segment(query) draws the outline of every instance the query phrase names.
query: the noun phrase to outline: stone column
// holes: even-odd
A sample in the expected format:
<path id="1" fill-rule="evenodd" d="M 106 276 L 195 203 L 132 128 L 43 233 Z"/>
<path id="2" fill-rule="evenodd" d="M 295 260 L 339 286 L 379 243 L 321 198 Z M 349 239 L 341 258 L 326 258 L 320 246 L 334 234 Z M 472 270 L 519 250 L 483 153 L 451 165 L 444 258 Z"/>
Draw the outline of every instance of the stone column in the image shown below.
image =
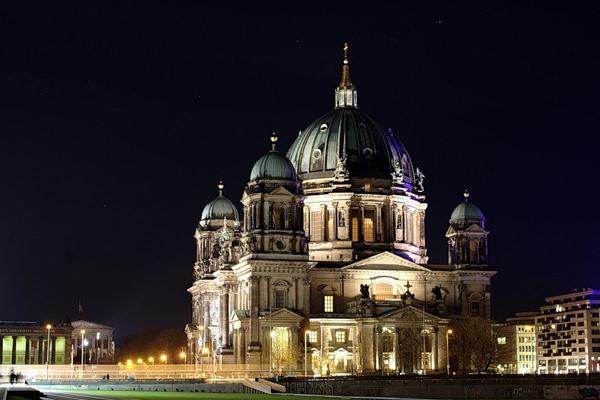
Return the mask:
<path id="1" fill-rule="evenodd" d="M 419 222 L 418 220 L 419 228 L 419 246 L 421 247 L 425 247 L 426 243 L 425 242 L 425 225 L 424 221 L 425 217 L 425 213 L 423 211 L 419 212 Z"/>
<path id="2" fill-rule="evenodd" d="M 438 330 L 439 330 L 436 326 L 433 330 L 431 347 L 432 349 L 432 370 L 434 371 L 438 371 L 439 367 L 438 352 Z"/>
<path id="3" fill-rule="evenodd" d="M 29 359 L 30 355 L 30 338 L 26 336 L 26 340 L 25 359 L 25 364 L 31 364 Z"/>
<path id="4" fill-rule="evenodd" d="M 359 225 L 359 240 L 360 242 L 364 242 L 364 206 L 361 202 L 360 206 Z"/>
<path id="5" fill-rule="evenodd" d="M 220 323 L 220 331 L 222 339 L 222 347 L 230 347 L 229 338 L 229 285 L 225 285 L 220 295 L 220 315 L 221 320 Z"/>
<path id="6" fill-rule="evenodd" d="M 239 337 L 240 357 L 240 361 L 238 361 L 242 364 L 245 364 L 246 360 L 246 329 L 242 327 L 240 327 L 239 332 Z"/>
<path id="7" fill-rule="evenodd" d="M 51 349 L 51 364 L 55 364 L 56 362 L 56 339 L 57 338 L 53 337 L 51 339 L 52 344 Z"/>
<path id="8" fill-rule="evenodd" d="M 308 238 L 313 239 L 310 235 L 310 222 L 311 214 L 310 209 L 309 207 L 305 205 L 303 209 L 304 217 L 304 224 L 305 236 Z"/>
<path id="9" fill-rule="evenodd" d="M 44 339 L 41 335 L 38 339 L 38 364 L 44 364 L 44 361 L 43 344 Z"/>
<path id="10" fill-rule="evenodd" d="M 294 307 L 296 311 L 301 308 L 300 301 L 300 292 L 301 286 L 300 279 L 302 278 L 297 277 L 295 279 L 294 277 L 295 293 L 295 302 Z"/>
<path id="11" fill-rule="evenodd" d="M 352 213 L 351 202 L 349 201 L 345 203 L 346 205 L 346 235 L 344 239 L 351 240 L 352 240 L 352 228 L 353 230 Z"/>
<path id="12" fill-rule="evenodd" d="M 401 356 L 399 338 L 400 328 L 396 327 L 394 329 L 394 351 L 395 357 L 396 371 L 400 371 L 401 369 L 400 361 Z"/>
<path id="13" fill-rule="evenodd" d="M 271 286 L 271 281 L 272 277 L 270 276 L 266 277 L 265 276 L 266 282 L 266 294 L 265 292 L 266 298 L 266 308 L 271 309 L 272 305 Z"/>
<path id="14" fill-rule="evenodd" d="M 13 336 L 12 347 L 12 360 L 11 362 L 12 364 L 16 364 L 16 344 L 17 336 Z"/>
<path id="15" fill-rule="evenodd" d="M 262 229 L 263 225 L 263 217 L 262 208 L 260 202 L 257 202 L 256 205 L 256 224 L 255 229 Z"/>
<path id="16" fill-rule="evenodd" d="M 303 279 L 303 313 L 307 318 L 310 312 L 310 294 L 311 278 L 307 277 Z"/>
<path id="17" fill-rule="evenodd" d="M 259 307 L 258 303 L 259 297 L 259 282 L 258 277 L 252 275 L 249 279 L 250 303 L 250 345 L 259 345 L 259 332 L 258 328 L 259 320 L 258 318 L 259 314 Z"/>
<path id="18" fill-rule="evenodd" d="M 271 201 L 266 200 L 265 202 L 264 200 L 264 222 L 263 220 L 264 225 L 264 229 L 274 229 L 274 227 L 272 223 L 273 219 L 272 218 L 272 206 Z"/>
<path id="19" fill-rule="evenodd" d="M 321 211 L 321 216 L 322 230 L 321 237 L 319 240 L 323 241 L 327 241 L 328 221 L 328 214 L 327 207 L 324 203 L 320 205 Z"/>
<path id="20" fill-rule="evenodd" d="M 376 370 L 380 371 L 381 373 L 383 370 L 383 365 L 382 342 L 382 337 L 381 328 L 377 326 L 375 328 L 375 354 L 376 352 L 375 359 L 375 364 Z"/>
<path id="21" fill-rule="evenodd" d="M 204 315 L 204 328 L 202 332 L 203 342 L 203 346 L 207 346 L 207 339 L 209 334 L 210 318 L 210 305 L 208 301 L 205 300 L 207 299 L 202 299 L 202 303 Z"/>
<path id="22" fill-rule="evenodd" d="M 382 208 L 381 204 L 377 204 L 376 209 L 376 241 L 379 242 L 383 241 L 382 217 Z"/>
<path id="23" fill-rule="evenodd" d="M 338 202 L 334 202 L 332 203 L 333 209 L 333 223 L 332 240 L 338 240 Z"/>

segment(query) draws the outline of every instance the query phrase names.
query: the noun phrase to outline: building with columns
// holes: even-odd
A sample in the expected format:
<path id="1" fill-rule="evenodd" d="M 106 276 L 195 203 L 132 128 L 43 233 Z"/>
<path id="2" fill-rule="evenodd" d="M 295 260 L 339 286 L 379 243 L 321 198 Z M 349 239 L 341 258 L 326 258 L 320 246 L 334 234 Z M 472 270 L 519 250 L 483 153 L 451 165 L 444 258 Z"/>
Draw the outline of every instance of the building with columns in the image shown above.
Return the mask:
<path id="1" fill-rule="evenodd" d="M 411 373 L 446 370 L 446 333 L 452 320 L 474 316 L 490 318 L 491 290 L 490 281 L 495 272 L 488 264 L 486 220 L 481 210 L 470 201 L 468 193 L 451 214 L 446 235 L 448 242 L 448 265 L 428 264 L 424 224 L 427 205 L 422 171 L 414 166 L 409 154 L 394 132 L 358 108 L 357 87 L 351 82 L 347 50 L 345 45 L 341 81 L 335 90 L 335 108 L 302 129 L 286 155 L 278 151 L 276 134 L 271 137 L 271 148 L 253 166 L 241 200 L 243 210 L 241 218 L 235 205 L 224 196 L 221 182 L 218 197 L 205 206 L 195 234 L 197 249 L 193 284 L 188 290 L 192 298 L 192 320 L 186 327 L 190 360 L 207 363 L 218 357 L 219 362 L 272 371 L 306 370 L 315 375 L 362 373 Z"/>
<path id="2" fill-rule="evenodd" d="M 60 365 L 69 364 L 70 360 L 70 337 L 72 329 L 70 323 L 63 323 L 56 326 L 27 321 L 0 321 L 0 364 L 5 365 L 43 365 L 48 362 L 52 365 Z"/>

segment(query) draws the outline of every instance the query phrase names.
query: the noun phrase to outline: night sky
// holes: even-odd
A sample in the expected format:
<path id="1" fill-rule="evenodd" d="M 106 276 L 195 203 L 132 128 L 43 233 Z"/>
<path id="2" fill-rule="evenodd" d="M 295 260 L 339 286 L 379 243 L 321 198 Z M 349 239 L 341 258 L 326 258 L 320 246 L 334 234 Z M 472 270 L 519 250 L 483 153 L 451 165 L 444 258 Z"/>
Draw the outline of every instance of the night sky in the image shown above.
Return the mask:
<path id="1" fill-rule="evenodd" d="M 204 205 L 217 194 L 216 183 L 223 178 L 226 195 L 238 205 L 253 162 L 268 150 L 271 131 L 280 133 L 280 148 L 286 150 L 302 128 L 333 108 L 333 90 L 339 81 L 343 41 L 349 41 L 352 82 L 358 87 L 359 108 L 395 130 L 416 164 L 424 171 L 428 208 L 425 226 L 431 263 L 446 263 L 445 233 L 450 215 L 466 188 L 487 217 L 490 234 L 490 259 L 500 272 L 493 280 L 493 312 L 498 319 L 519 311 L 537 309 L 544 297 L 579 287 L 599 287 L 598 261 L 600 257 L 598 166 L 600 39 L 600 2 L 477 2 L 461 4 L 454 2 L 286 2 L 261 6 L 261 2 L 225 3 L 143 1 L 65 5 L 12 2 L 0 12 L 0 216 L 1 320 L 39 320 L 77 318 L 77 303 L 81 298 L 86 319 L 115 326 L 117 338 L 151 328 L 184 327 L 191 315 L 189 294 L 195 251 L 194 230 Z"/>

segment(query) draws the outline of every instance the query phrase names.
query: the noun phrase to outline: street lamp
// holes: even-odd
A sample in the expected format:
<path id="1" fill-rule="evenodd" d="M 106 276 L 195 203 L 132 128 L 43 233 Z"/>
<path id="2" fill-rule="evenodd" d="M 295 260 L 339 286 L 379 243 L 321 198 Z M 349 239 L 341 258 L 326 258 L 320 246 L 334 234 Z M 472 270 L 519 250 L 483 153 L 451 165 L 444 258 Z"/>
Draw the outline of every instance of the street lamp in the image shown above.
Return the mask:
<path id="1" fill-rule="evenodd" d="M 186 353 L 183 351 L 182 350 L 179 354 L 180 359 L 182 359 L 187 366 L 187 360 Z"/>
<path id="2" fill-rule="evenodd" d="M 96 356 L 97 366 L 99 365 L 100 347 L 100 342 L 101 334 L 102 333 L 98 332 L 96 334 L 96 351 L 97 349 Z"/>
<path id="3" fill-rule="evenodd" d="M 165 354 L 161 354 L 160 359 L 160 361 L 164 363 L 166 366 L 167 359 L 167 355 Z"/>
<path id="4" fill-rule="evenodd" d="M 84 360 L 84 340 L 85 330 L 83 329 L 80 330 L 81 338 L 81 365 L 80 378 L 81 380 L 83 376 Z"/>
<path id="5" fill-rule="evenodd" d="M 150 356 L 148 359 L 148 362 L 153 365 L 154 365 L 154 357 Z"/>
<path id="6" fill-rule="evenodd" d="M 450 363 L 449 344 L 449 335 L 453 334 L 453 330 L 451 329 L 447 329 L 446 334 L 446 345 L 447 367 L 447 374 L 450 375 Z"/>
<path id="7" fill-rule="evenodd" d="M 46 380 L 49 380 L 49 360 L 50 362 L 49 356 L 50 336 L 50 332 L 52 327 L 51 324 L 47 324 L 46 327 L 48 333 L 46 357 L 46 367 L 47 373 Z"/>

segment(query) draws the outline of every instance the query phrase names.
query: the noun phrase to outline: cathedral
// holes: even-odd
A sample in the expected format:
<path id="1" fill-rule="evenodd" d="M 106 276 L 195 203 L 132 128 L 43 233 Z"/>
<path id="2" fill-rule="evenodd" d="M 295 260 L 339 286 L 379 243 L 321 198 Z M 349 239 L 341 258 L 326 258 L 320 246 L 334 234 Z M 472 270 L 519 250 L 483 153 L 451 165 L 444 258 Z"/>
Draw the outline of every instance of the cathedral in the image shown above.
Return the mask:
<path id="1" fill-rule="evenodd" d="M 218 184 L 218 196 L 204 207 L 195 234 L 197 249 L 193 284 L 188 290 L 192 298 L 192 320 L 186 327 L 189 357 L 196 363 L 229 365 L 233 368 L 289 373 L 296 372 L 319 376 L 343 374 L 398 373 L 426 373 L 446 370 L 448 329 L 453 320 L 477 316 L 489 319 L 491 314 L 491 277 L 496 273 L 488 264 L 486 220 L 481 210 L 470 201 L 467 193 L 451 214 L 447 231 L 448 265 L 428 264 L 424 221 L 427 207 L 422 170 L 415 167 L 407 151 L 394 132 L 358 108 L 357 88 L 351 81 L 346 44 L 340 84 L 335 88 L 335 107 L 301 131 L 287 153 L 280 152 L 274 133 L 268 151 L 254 163 L 241 199 L 241 216 L 233 202 L 225 196 L 223 183 Z"/>

